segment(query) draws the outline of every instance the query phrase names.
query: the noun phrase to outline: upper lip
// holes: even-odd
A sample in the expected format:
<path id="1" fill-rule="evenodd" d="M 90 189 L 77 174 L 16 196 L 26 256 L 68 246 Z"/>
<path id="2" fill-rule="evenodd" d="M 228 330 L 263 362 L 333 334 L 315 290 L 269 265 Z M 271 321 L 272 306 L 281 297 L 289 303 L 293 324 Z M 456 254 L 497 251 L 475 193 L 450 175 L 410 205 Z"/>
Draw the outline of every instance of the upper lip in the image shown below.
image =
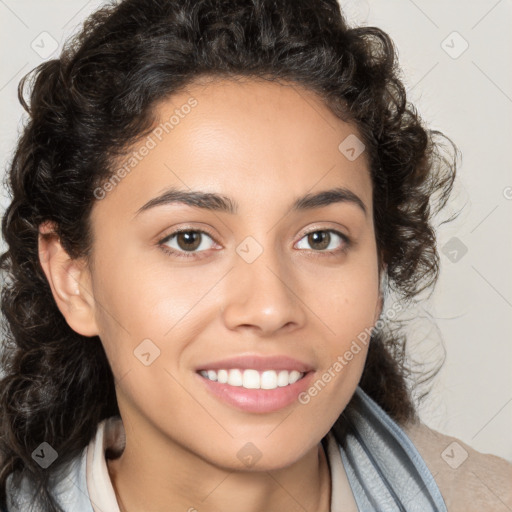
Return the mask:
<path id="1" fill-rule="evenodd" d="M 306 373 L 314 369 L 311 365 L 285 355 L 272 356 L 250 355 L 241 355 L 220 360 L 205 363 L 197 367 L 196 371 L 208 370 L 233 369 L 252 369 L 260 371 L 269 370 L 295 370 L 301 373 Z"/>

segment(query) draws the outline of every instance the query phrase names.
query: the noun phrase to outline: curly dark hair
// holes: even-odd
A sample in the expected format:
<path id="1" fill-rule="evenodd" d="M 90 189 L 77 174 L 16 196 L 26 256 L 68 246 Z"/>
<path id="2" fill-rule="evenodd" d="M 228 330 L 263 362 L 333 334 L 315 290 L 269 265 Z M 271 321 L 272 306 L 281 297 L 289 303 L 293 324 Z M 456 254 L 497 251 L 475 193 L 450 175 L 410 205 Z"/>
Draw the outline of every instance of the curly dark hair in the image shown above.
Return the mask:
<path id="1" fill-rule="evenodd" d="M 152 130 L 157 104 L 202 76 L 261 78 L 299 84 L 318 94 L 335 115 L 357 126 L 368 152 L 373 187 L 374 221 L 379 260 L 388 269 L 389 285 L 406 304 L 435 283 L 440 268 L 432 219 L 447 202 L 454 182 L 458 150 L 448 137 L 425 127 L 416 109 L 407 101 L 394 45 L 388 34 L 375 27 L 348 27 L 336 0 L 125 0 L 102 8 L 87 18 L 80 33 L 69 40 L 59 58 L 46 61 L 22 78 L 18 88 L 18 98 L 29 115 L 5 180 L 12 198 L 2 221 L 2 232 L 9 249 L 0 256 L 4 284 L 1 297 L 3 340 L 1 364 L 4 374 L 0 384 L 0 506 L 6 506 L 6 480 L 9 474 L 25 475 L 37 484 L 38 498 L 44 510 L 61 511 L 47 489 L 53 472 L 79 454 L 94 436 L 99 421 L 119 413 L 111 369 L 99 337 L 87 338 L 71 330 L 57 306 L 38 257 L 38 227 L 45 221 L 53 222 L 63 247 L 72 258 L 89 257 L 92 242 L 89 219 L 95 200 L 94 189 L 113 174 L 113 162 L 130 146 Z M 404 354 L 405 337 L 398 332 L 389 334 L 373 332 L 360 385 L 396 422 L 403 423 L 417 416 L 407 379 L 409 371 Z M 60 454 L 50 469 L 42 469 L 30 455 L 45 440 Z M 31 89 L 28 104 L 23 97 L 29 77 Z M 454 151 L 444 154 L 446 140 Z"/>

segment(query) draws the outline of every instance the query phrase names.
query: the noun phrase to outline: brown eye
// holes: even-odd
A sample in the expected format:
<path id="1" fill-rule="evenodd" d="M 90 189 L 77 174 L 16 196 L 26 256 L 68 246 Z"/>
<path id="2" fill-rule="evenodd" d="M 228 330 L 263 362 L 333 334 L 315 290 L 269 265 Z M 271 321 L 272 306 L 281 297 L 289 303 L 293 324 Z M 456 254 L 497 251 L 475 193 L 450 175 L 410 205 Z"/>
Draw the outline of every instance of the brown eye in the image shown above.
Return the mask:
<path id="1" fill-rule="evenodd" d="M 329 245 L 331 238 L 330 234 L 326 231 L 316 231 L 308 235 L 308 242 L 313 248 L 318 250 L 322 250 L 326 249 Z"/>
<path id="2" fill-rule="evenodd" d="M 172 233 L 159 242 L 159 245 L 167 252 L 171 254 L 184 257 L 197 255 L 214 247 L 216 243 L 209 234 L 201 230 L 181 229 Z"/>
<path id="3" fill-rule="evenodd" d="M 318 252 L 324 252 L 331 253 L 338 252 L 348 247 L 349 243 L 348 237 L 337 231 L 329 229 L 330 230 L 319 230 L 313 231 L 307 234 L 298 242 L 297 247 L 300 249 L 306 249 L 310 248 Z"/>
<path id="4" fill-rule="evenodd" d="M 187 251 L 192 251 L 198 248 L 200 244 L 201 240 L 201 234 L 196 231 L 184 231 L 177 234 L 176 239 L 178 245 L 180 249 Z"/>

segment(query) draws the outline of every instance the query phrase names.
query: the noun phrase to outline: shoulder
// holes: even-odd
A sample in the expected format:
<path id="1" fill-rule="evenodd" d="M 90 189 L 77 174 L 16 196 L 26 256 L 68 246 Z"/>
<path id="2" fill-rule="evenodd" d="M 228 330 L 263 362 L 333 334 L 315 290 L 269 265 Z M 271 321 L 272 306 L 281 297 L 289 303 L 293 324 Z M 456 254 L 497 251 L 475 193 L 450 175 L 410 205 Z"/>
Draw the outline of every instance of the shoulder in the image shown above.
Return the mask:
<path id="1" fill-rule="evenodd" d="M 485 510 L 498 512 L 512 510 L 512 463 L 495 455 L 480 453 L 459 439 L 436 431 L 420 421 L 414 421 L 400 426 L 415 446 L 427 465 L 439 488 L 450 512 L 465 512 Z"/>

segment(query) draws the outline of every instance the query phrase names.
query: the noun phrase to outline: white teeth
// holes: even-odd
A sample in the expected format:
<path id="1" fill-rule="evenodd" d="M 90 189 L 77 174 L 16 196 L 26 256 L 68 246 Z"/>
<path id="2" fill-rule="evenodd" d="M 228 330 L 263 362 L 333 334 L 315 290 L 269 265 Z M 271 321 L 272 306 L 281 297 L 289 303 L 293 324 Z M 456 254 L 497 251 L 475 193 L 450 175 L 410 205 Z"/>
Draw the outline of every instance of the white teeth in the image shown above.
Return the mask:
<path id="1" fill-rule="evenodd" d="M 302 378 L 305 374 L 294 370 L 290 371 L 284 370 L 277 372 L 273 370 L 267 370 L 260 373 L 256 370 L 252 369 L 240 370 L 242 369 L 231 369 L 229 370 L 221 369 L 217 371 L 213 370 L 204 370 L 200 372 L 202 376 L 212 381 L 217 381 L 222 384 L 226 384 L 237 387 L 243 387 L 247 389 L 261 389 L 270 390 L 290 385 L 296 382 Z"/>
<path id="2" fill-rule="evenodd" d="M 289 380 L 290 384 L 292 384 L 296 382 L 300 379 L 301 375 L 298 371 L 292 371 L 291 373 L 290 371 Z"/>
<path id="3" fill-rule="evenodd" d="M 250 369 L 243 372 L 243 382 L 242 386 L 247 389 L 260 389 L 260 377 L 259 372 L 255 370 Z"/>
<path id="4" fill-rule="evenodd" d="M 219 370 L 217 373 L 217 381 L 220 383 L 227 383 L 228 379 L 228 374 L 227 370 Z"/>
<path id="5" fill-rule="evenodd" d="M 287 371 L 280 371 L 277 377 L 277 384 L 279 387 L 283 387 L 288 385 L 289 383 L 289 375 Z"/>
<path id="6" fill-rule="evenodd" d="M 243 385 L 243 376 L 241 371 L 236 369 L 228 372 L 228 380 L 227 382 L 229 385 L 239 387 Z M 211 369 L 209 372 L 210 373 Z"/>
<path id="7" fill-rule="evenodd" d="M 273 389 L 277 388 L 277 375 L 275 371 L 264 371 L 261 375 L 260 384 L 260 388 L 263 389 Z"/>

